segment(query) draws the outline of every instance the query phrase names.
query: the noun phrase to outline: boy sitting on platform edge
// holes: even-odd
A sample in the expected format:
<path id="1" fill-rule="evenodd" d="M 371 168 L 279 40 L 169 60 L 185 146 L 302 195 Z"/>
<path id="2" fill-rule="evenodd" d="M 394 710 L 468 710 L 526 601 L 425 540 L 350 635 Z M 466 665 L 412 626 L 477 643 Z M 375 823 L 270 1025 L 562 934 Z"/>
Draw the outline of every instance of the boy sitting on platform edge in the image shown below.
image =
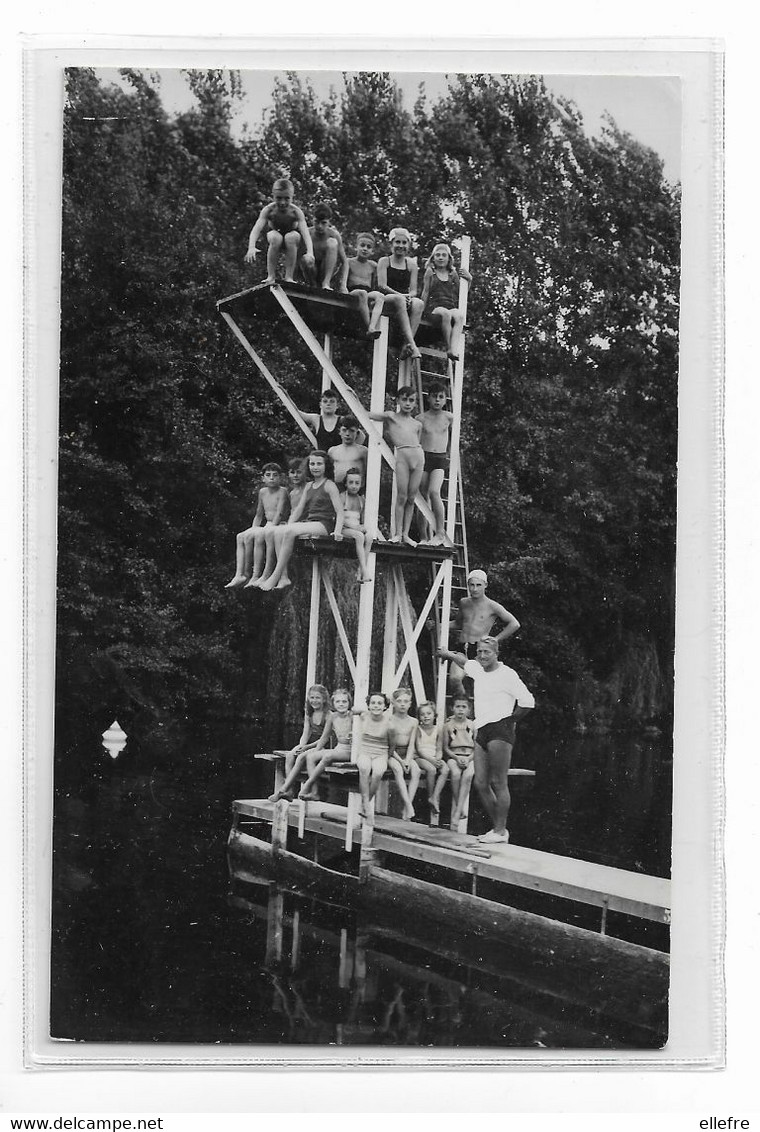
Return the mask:
<path id="1" fill-rule="evenodd" d="M 258 494 L 257 508 L 251 527 L 237 534 L 236 543 L 236 572 L 232 579 L 224 588 L 234 588 L 257 581 L 261 575 L 264 562 L 265 542 L 266 533 L 286 519 L 289 499 L 288 491 L 281 483 L 282 470 L 277 463 L 267 463 L 262 470 L 263 485 Z M 252 567 L 253 571 L 250 583 L 247 581 Z"/>

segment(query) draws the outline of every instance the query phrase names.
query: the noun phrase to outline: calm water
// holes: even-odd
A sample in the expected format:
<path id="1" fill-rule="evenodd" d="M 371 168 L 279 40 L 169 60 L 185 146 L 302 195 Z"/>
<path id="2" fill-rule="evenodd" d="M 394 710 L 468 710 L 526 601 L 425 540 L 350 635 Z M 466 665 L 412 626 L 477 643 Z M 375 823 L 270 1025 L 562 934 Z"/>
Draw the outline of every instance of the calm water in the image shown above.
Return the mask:
<path id="1" fill-rule="evenodd" d="M 93 1041 L 199 1042 L 595 1048 L 660 1045 L 663 1035 L 614 1003 L 585 1002 L 582 986 L 555 992 L 550 981 L 526 977 L 518 957 L 486 954 L 476 945 L 466 954 L 453 954 L 438 940 L 407 942 L 401 923 L 389 931 L 352 910 L 330 906 L 260 883 L 244 883 L 229 876 L 225 850 L 231 800 L 264 794 L 271 771 L 247 762 L 242 771 L 211 769 L 190 774 L 144 769 L 150 758 L 130 759 L 129 747 L 115 764 L 104 758 L 90 780 L 61 790 L 56 801 L 51 1027 L 54 1036 Z M 670 760 L 662 742 L 607 736 L 529 744 L 514 762 L 537 769 L 536 779 L 517 782 L 510 825 L 515 843 L 660 875 L 669 874 Z M 610 930 L 660 949 L 668 946 L 664 928 L 610 918 Z M 553 908 L 529 903 L 541 899 L 522 894 L 522 907 L 550 915 Z M 473 796 L 471 830 L 487 827 Z M 580 910 L 575 922 L 595 926 L 598 914 Z"/>

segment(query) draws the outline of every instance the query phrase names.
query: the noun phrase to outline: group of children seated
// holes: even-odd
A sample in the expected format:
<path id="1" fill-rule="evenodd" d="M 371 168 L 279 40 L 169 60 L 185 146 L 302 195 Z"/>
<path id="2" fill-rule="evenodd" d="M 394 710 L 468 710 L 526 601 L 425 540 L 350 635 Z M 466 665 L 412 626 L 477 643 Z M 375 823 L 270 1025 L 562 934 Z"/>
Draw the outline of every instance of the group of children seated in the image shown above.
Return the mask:
<path id="1" fill-rule="evenodd" d="M 303 800 L 319 800 L 317 786 L 320 775 L 333 763 L 350 762 L 354 725 L 360 728 L 357 760 L 362 816 L 371 816 L 373 801 L 385 773 L 390 769 L 401 796 L 404 820 L 414 818 L 414 799 L 421 781 L 425 779 L 431 813 L 439 814 L 441 793 L 450 779 L 452 792 L 451 829 L 456 828 L 465 808 L 473 777 L 474 728 L 469 718 L 469 701 L 466 695 L 454 696 L 451 715 L 442 725 L 437 722 L 435 705 L 428 700 L 419 704 L 416 718 L 411 714 L 412 694 L 406 687 L 397 688 L 389 698 L 382 692 L 371 692 L 366 699 L 366 709 L 352 706 L 352 695 L 347 688 L 338 688 L 331 695 L 322 684 L 309 687 L 306 698 L 303 731 L 299 742 L 286 755 L 286 777 L 281 789 L 270 797 L 270 801 L 294 798 L 296 783 L 305 768 L 308 775 L 297 797 Z"/>
<path id="2" fill-rule="evenodd" d="M 377 531 L 368 529 L 365 519 L 364 488 L 368 450 L 358 421 L 348 414 L 338 415 L 338 397 L 332 388 L 322 393 L 320 414 L 301 412 L 301 417 L 313 433 L 318 447 L 305 457 L 292 457 L 287 464 L 287 487 L 283 482 L 286 472 L 275 462 L 264 465 L 256 510 L 251 526 L 237 534 L 235 574 L 226 588 L 246 587 L 267 591 L 290 586 L 288 567 L 297 538 L 332 536 L 336 540 L 353 539 L 358 560 L 357 579 L 361 584 L 370 580 L 367 555 Z M 428 408 L 415 416 L 417 393 L 412 387 L 403 387 L 397 394 L 398 412 L 369 413 L 371 419 L 381 422 L 396 454 L 396 495 L 391 542 L 417 546 L 410 536 L 415 497 L 420 490 L 430 506 L 434 521 L 422 543 L 429 545 L 451 545 L 445 531 L 445 515 L 441 492 L 449 458 L 447 454 L 452 413 L 444 408 L 447 396 L 441 383 L 431 383 L 427 391 Z"/>
<path id="3" fill-rule="evenodd" d="M 294 189 L 291 181 L 281 178 L 274 182 L 272 192 L 273 200 L 262 209 L 250 233 L 245 262 L 254 263 L 258 254 L 257 242 L 265 232 L 267 243 L 267 284 L 275 284 L 280 257 L 284 253 L 284 277 L 286 282 L 300 282 L 354 296 L 370 338 L 380 336 L 380 318 L 385 314 L 394 319 L 404 340 L 401 357 L 420 358 L 420 353 L 414 338 L 424 316 L 441 330 L 449 359 L 457 361 L 464 316 L 459 309 L 459 277 L 471 282 L 471 274 L 462 267 L 457 273 L 449 244 L 437 243 L 425 265 L 421 291 L 418 295 L 418 262 L 411 254 L 411 236 L 404 227 L 396 227 L 389 234 L 390 253 L 375 260 L 376 236 L 369 232 L 360 232 L 356 238 L 356 255 L 348 257 L 341 234 L 332 224 L 333 214 L 329 204 L 318 204 L 313 211 L 314 224 L 309 227 L 302 209 L 293 203 Z"/>

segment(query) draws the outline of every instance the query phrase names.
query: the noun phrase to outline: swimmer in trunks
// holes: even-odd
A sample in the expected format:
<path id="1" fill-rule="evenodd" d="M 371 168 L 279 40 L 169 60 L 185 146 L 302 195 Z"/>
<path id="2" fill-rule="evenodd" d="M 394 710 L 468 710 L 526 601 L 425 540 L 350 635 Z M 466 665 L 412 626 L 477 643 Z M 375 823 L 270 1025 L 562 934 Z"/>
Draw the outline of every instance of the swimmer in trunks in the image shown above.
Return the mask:
<path id="1" fill-rule="evenodd" d="M 434 519 L 434 527 L 428 532 L 427 545 L 453 545 L 445 531 L 445 515 L 441 494 L 441 490 L 449 463 L 448 450 L 450 426 L 453 420 L 453 413 L 445 409 L 446 393 L 442 383 L 432 382 L 428 389 L 428 408 L 416 418 L 423 424 L 420 440 L 424 453 L 424 468 L 420 490 L 430 505 Z"/>
<path id="2" fill-rule="evenodd" d="M 348 292 L 356 301 L 363 321 L 367 329 L 367 337 L 376 338 L 380 335 L 379 327 L 370 330 L 371 315 L 378 303 L 381 311 L 385 297 L 375 286 L 376 280 L 377 262 L 372 258 L 376 243 L 374 235 L 363 231 L 357 237 L 357 255 L 348 259 L 348 276 L 346 284 Z"/>
<path id="3" fill-rule="evenodd" d="M 409 535 L 416 496 L 421 484 L 424 468 L 424 454 L 420 441 L 422 425 L 413 415 L 416 404 L 416 392 L 410 385 L 398 389 L 397 398 L 398 412 L 386 411 L 378 413 L 368 413 L 371 419 L 383 422 L 389 442 L 395 449 L 396 462 L 395 473 L 397 495 L 394 516 L 394 534 L 390 541 L 394 543 L 402 542 L 412 547 L 417 545 Z"/>
<path id="4" fill-rule="evenodd" d="M 280 255 L 284 250 L 285 258 L 284 273 L 286 282 L 294 282 L 294 274 L 299 250 L 303 244 L 302 264 L 312 268 L 314 264 L 314 250 L 303 211 L 293 203 L 294 188 L 291 181 L 281 178 L 274 182 L 272 190 L 273 201 L 262 209 L 249 235 L 249 244 L 245 259 L 247 263 L 255 262 L 258 252 L 256 245 L 263 232 L 267 232 L 267 276 L 263 283 L 274 284 Z"/>
<path id="5" fill-rule="evenodd" d="M 458 649 L 469 659 L 476 659 L 478 643 L 483 636 L 492 633 L 499 644 L 519 631 L 520 624 L 516 617 L 495 601 L 485 595 L 488 580 L 485 571 L 476 568 L 468 574 L 467 583 L 469 596 L 461 600 L 454 625 L 459 637 Z M 458 664 L 452 662 L 449 672 L 449 678 L 453 692 L 461 694 L 465 691 L 462 682 L 463 671 Z M 502 626 L 496 630 L 497 622 Z"/>

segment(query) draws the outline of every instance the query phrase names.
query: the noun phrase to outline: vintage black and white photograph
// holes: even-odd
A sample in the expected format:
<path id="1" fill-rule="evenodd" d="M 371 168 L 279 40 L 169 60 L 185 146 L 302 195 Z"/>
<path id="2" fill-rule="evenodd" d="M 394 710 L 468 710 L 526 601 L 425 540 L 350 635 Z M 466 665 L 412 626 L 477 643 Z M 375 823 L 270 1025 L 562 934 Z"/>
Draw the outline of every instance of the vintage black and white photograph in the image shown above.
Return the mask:
<path id="1" fill-rule="evenodd" d="M 321 1049 L 632 1052 L 667 1048 L 669 1021 L 681 203 L 681 91 L 678 77 L 660 75 L 74 67 L 64 70 L 57 479 L 56 644 L 49 1034 L 57 1042 Z"/>

